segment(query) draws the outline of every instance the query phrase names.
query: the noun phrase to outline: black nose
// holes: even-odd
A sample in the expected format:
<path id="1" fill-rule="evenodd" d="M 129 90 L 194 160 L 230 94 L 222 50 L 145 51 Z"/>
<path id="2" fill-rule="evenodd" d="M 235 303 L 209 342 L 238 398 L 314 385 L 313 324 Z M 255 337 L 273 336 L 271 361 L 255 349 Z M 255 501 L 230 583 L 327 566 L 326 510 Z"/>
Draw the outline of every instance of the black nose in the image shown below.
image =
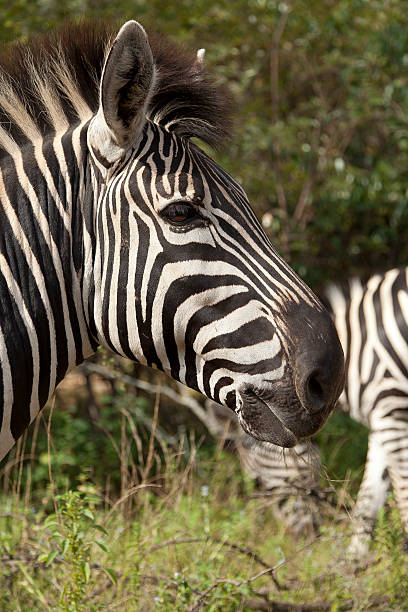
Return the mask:
<path id="1" fill-rule="evenodd" d="M 341 392 L 344 382 L 344 357 L 341 345 L 334 325 L 329 314 L 315 311 L 302 306 L 296 317 L 296 340 L 293 346 L 293 353 L 291 359 L 294 372 L 295 383 L 298 396 L 305 409 L 311 414 L 316 414 L 330 411 Z"/>

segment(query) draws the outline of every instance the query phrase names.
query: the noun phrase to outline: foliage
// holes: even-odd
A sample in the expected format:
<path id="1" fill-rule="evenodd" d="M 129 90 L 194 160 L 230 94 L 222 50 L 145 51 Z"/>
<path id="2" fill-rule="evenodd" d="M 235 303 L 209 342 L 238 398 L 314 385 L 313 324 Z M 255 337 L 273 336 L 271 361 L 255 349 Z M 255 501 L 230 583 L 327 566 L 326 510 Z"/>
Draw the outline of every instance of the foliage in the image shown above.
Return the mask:
<path id="1" fill-rule="evenodd" d="M 26 39 L 30 32 L 48 28 L 64 19 L 95 16 L 119 19 L 136 18 L 195 49 L 206 46 L 208 66 L 214 66 L 220 82 L 228 84 L 237 102 L 235 140 L 217 157 L 243 183 L 257 212 L 276 245 L 308 282 L 318 289 L 327 279 L 339 279 L 354 274 L 366 276 L 372 271 L 406 263 L 408 252 L 407 228 L 408 224 L 406 169 L 408 159 L 407 116 L 408 17 L 404 0 L 239 0 L 232 4 L 226 0 L 182 0 L 176 4 L 153 0 L 119 0 L 113 4 L 105 0 L 18 0 L 1 8 L 1 38 L 6 41 L 16 38 Z"/>
<path id="2" fill-rule="evenodd" d="M 14 497 L 12 505 L 5 496 L 0 497 L 0 552 L 2 560 L 0 571 L 0 609 L 31 611 L 57 610 L 74 612 L 121 608 L 131 611 L 154 609 L 160 611 L 227 610 L 251 610 L 256 603 L 280 604 L 278 609 L 294 609 L 296 604 L 314 604 L 318 610 L 361 610 L 372 609 L 404 610 L 406 593 L 407 557 L 401 545 L 400 523 L 392 508 L 380 522 L 371 564 L 356 568 L 345 553 L 350 525 L 350 519 L 340 512 L 324 516 L 319 537 L 296 540 L 277 523 L 269 505 L 259 499 L 249 499 L 247 485 L 234 458 L 218 448 L 202 456 L 195 452 L 196 460 L 180 464 L 177 455 L 168 456 L 160 487 L 152 487 L 152 482 L 128 492 L 133 498 L 132 511 L 127 512 L 124 501 L 104 503 L 103 496 L 88 484 L 58 495 L 56 482 L 41 494 L 48 499 L 43 508 L 55 506 L 56 511 L 46 514 L 25 504 L 25 495 Z"/>
<path id="3" fill-rule="evenodd" d="M 322 502 L 320 536 L 311 538 L 308 534 L 297 540 L 280 525 L 267 499 L 252 496 L 254 483 L 243 476 L 236 457 L 219 446 L 197 446 L 195 438 L 180 432 L 166 445 L 155 400 L 139 397 L 119 378 L 110 391 L 94 378 L 88 388 L 89 396 L 83 396 L 77 378 L 67 380 L 70 400 L 61 388 L 45 419 L 45 432 L 37 432 L 25 446 L 22 441 L 10 455 L 0 476 L 0 553 L 2 560 L 0 575 L 0 609 L 77 611 L 84 610 L 114 609 L 117 601 L 128 611 L 155 609 L 163 611 L 252 609 L 253 602 L 278 602 L 279 606 L 315 602 L 318 610 L 366 610 L 368 606 L 399 610 L 407 558 L 401 544 L 401 524 L 394 512 L 387 512 L 387 522 L 380 522 L 373 551 L 375 561 L 357 573 L 345 552 L 351 525 L 349 515 L 341 508 L 349 501 L 359 479 L 348 459 L 345 423 L 335 415 L 321 444 L 327 459 L 329 476 L 340 480 L 335 470 L 342 468 L 347 477 L 338 483 L 337 507 Z M 90 406 L 103 425 L 96 436 L 93 421 L 82 413 L 84 406 Z M 131 409 L 143 400 L 147 427 Z M 138 457 L 138 442 L 142 437 L 142 456 Z M 109 446 L 117 450 L 111 455 L 107 451 Z M 139 460 L 137 475 L 133 466 Z"/>

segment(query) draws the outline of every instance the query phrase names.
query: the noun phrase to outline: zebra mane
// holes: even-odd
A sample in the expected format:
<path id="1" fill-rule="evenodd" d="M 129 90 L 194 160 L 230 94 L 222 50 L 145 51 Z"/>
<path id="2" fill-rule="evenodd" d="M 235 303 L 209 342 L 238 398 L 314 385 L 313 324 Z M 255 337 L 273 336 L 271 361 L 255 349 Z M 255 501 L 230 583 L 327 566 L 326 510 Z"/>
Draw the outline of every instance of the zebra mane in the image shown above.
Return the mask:
<path id="1" fill-rule="evenodd" d="M 35 37 L 29 43 L 11 43 L 0 55 L 0 147 L 10 152 L 28 141 L 33 141 L 55 131 L 59 131 L 91 118 L 98 108 L 98 86 L 106 54 L 118 30 L 114 25 L 101 22 L 84 22 L 65 26 Z M 157 83 L 147 111 L 147 118 L 185 138 L 195 137 L 213 146 L 221 143 L 229 134 L 231 125 L 230 116 L 230 99 L 223 89 L 215 85 L 194 55 L 163 37 L 153 33 L 148 35 L 158 73 Z"/>

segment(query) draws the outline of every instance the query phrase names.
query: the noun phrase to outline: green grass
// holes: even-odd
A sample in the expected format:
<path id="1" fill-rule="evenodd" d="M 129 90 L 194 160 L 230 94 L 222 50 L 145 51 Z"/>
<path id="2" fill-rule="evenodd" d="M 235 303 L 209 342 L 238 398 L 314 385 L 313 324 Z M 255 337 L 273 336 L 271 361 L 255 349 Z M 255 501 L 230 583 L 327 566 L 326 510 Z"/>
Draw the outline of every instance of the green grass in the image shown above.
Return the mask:
<path id="1" fill-rule="evenodd" d="M 1 610 L 31 611 L 58 610 L 72 612 L 102 610 L 139 611 L 238 610 L 267 609 L 267 602 L 279 603 L 281 610 L 296 610 L 295 605 L 316 604 L 315 610 L 408 610 L 408 561 L 403 549 L 403 537 L 398 515 L 393 504 L 381 515 L 369 563 L 359 568 L 345 554 L 351 523 L 344 511 L 322 509 L 324 515 L 319 536 L 295 539 L 278 523 L 265 499 L 249 498 L 253 484 L 243 477 L 234 456 L 215 447 L 199 452 L 192 437 L 185 452 L 185 441 L 178 449 L 166 450 L 161 473 L 122 492 L 121 497 L 110 497 L 86 477 L 73 491 L 67 490 L 63 467 L 54 473 L 52 443 L 48 454 L 50 479 L 47 486 L 28 495 L 25 483 L 29 472 L 17 462 L 10 468 L 6 485 L 3 472 L 3 493 L 0 497 Z"/>

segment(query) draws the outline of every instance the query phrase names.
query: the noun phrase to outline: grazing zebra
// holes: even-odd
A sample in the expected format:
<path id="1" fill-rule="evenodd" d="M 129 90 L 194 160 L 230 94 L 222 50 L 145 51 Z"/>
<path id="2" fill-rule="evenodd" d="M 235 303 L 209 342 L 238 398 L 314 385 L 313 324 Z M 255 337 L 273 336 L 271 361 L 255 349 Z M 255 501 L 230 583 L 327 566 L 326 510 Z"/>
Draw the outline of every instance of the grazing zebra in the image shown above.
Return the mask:
<path id="1" fill-rule="evenodd" d="M 369 428 L 368 450 L 364 473 L 353 514 L 354 522 L 353 534 L 349 551 L 358 556 L 367 552 L 378 512 L 385 502 L 388 490 L 392 485 L 405 530 L 408 534 L 408 268 L 399 270 L 395 269 L 372 276 L 366 284 L 353 278 L 344 290 L 334 285 L 329 288 L 327 295 L 333 314 L 335 324 L 344 350 L 346 361 L 346 379 L 344 392 L 341 397 L 341 406 L 355 419 Z"/>
<path id="2" fill-rule="evenodd" d="M 235 415 L 225 407 L 208 400 L 205 404 L 206 410 L 203 420 L 208 429 L 216 438 L 232 441 L 240 459 L 242 470 L 257 481 L 258 485 L 266 493 L 261 493 L 269 498 L 273 504 L 274 512 L 282 523 L 296 535 L 302 535 L 309 534 L 317 529 L 319 521 L 319 505 L 312 494 L 319 490 L 320 460 L 317 449 L 309 442 L 301 442 L 288 452 L 280 447 L 268 442 L 258 442 L 252 437 L 246 434 L 240 426 Z"/>
<path id="3" fill-rule="evenodd" d="M 317 298 L 276 253 L 256 219 L 240 186 L 192 141 L 193 137 L 213 145 L 227 137 L 229 101 L 205 74 L 201 61 L 159 37 L 149 37 L 136 21 L 128 21 L 115 36 L 110 26 L 90 24 L 74 25 L 47 34 L 27 44 L 13 44 L 0 58 L 0 381 L 1 412 L 0 456 L 4 455 L 37 414 L 68 371 L 102 345 L 126 357 L 156 368 L 236 411 L 244 429 L 254 437 L 290 447 L 323 425 L 341 390 L 344 372 L 343 354 L 331 319 Z"/>

